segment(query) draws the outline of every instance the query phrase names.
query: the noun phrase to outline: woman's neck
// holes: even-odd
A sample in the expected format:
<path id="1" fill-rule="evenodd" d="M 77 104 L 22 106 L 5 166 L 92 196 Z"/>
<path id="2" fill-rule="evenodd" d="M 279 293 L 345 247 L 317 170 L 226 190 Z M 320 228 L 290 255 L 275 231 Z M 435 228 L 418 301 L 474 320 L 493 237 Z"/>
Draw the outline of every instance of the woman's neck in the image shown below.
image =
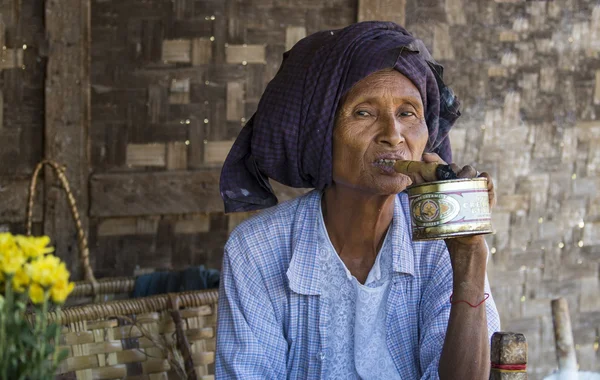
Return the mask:
<path id="1" fill-rule="evenodd" d="M 395 195 L 375 195 L 366 193 L 334 184 L 326 189 L 322 198 L 323 216 L 327 232 L 334 247 L 342 260 L 350 271 L 363 284 L 380 249 L 393 216 Z"/>

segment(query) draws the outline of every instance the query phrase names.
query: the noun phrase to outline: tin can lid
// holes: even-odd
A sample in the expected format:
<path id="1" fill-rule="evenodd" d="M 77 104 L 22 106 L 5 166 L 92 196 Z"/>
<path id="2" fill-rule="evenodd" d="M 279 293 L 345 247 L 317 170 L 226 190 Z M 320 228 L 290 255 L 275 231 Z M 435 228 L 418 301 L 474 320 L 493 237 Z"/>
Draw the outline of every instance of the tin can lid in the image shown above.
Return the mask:
<path id="1" fill-rule="evenodd" d="M 487 189 L 487 178 L 483 177 L 478 177 L 474 178 L 465 178 L 441 181 L 427 182 L 407 187 L 408 196 L 432 192 L 454 191 L 459 190 L 482 189 Z"/>

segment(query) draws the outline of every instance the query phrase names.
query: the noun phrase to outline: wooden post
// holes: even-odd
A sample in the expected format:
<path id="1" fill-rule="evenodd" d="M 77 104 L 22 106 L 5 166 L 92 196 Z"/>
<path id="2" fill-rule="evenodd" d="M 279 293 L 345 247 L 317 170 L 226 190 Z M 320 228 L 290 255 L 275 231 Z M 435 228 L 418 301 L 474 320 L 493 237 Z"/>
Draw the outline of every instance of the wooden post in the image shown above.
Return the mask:
<path id="1" fill-rule="evenodd" d="M 526 368 L 527 360 L 527 343 L 524 335 L 519 333 L 503 332 L 497 332 L 492 335 L 491 350 L 491 365 L 490 380 L 527 380 Z"/>
<path id="2" fill-rule="evenodd" d="M 45 10 L 46 33 L 48 40 L 48 57 L 45 96 L 45 157 L 66 166 L 66 174 L 79 207 L 84 230 L 87 234 L 88 220 L 87 216 L 88 202 L 87 183 L 89 172 L 89 150 L 88 133 L 90 125 L 90 60 L 91 28 L 90 0 L 46 0 Z M 77 236 L 74 224 L 70 217 L 66 198 L 51 170 L 44 171 L 45 185 L 44 233 L 50 236 L 58 254 L 66 262 L 74 280 L 82 277 L 78 257 Z"/>
<path id="3" fill-rule="evenodd" d="M 568 380 L 578 378 L 577 371 L 577 363 L 569 311 L 567 300 L 563 298 L 559 298 L 551 301 L 551 305 L 555 338 L 555 348 L 557 357 L 558 367 L 561 374 L 561 379 Z"/>

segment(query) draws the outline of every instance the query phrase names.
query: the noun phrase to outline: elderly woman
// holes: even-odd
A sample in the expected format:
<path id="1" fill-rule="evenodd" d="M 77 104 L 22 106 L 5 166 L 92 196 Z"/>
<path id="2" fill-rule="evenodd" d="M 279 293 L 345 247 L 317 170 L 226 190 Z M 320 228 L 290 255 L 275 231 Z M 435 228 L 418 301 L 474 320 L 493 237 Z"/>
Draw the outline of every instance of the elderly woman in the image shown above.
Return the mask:
<path id="1" fill-rule="evenodd" d="M 390 165 L 399 160 L 446 163 L 452 161 L 447 133 L 459 114 L 457 100 L 442 80 L 442 68 L 434 62 L 422 43 L 394 23 L 364 22 L 339 30 L 319 32 L 302 40 L 285 55 L 281 69 L 267 87 L 254 116 L 242 130 L 225 163 L 221 178 L 221 192 L 227 212 L 253 210 L 274 206 L 242 223 L 231 235 L 225 247 L 218 314 L 216 378 L 259 379 L 487 379 L 489 375 L 489 336 L 499 329 L 499 320 L 486 280 L 487 246 L 482 235 L 437 241 L 412 241 L 407 196 L 404 189 L 425 179 L 417 173 L 409 177 L 394 171 Z M 269 177 L 289 186 L 316 189 L 303 196 L 278 205 L 268 180 Z M 473 177 L 478 174 L 472 167 L 453 167 L 460 177 Z M 489 181 L 490 199 L 495 194 L 490 177 Z"/>

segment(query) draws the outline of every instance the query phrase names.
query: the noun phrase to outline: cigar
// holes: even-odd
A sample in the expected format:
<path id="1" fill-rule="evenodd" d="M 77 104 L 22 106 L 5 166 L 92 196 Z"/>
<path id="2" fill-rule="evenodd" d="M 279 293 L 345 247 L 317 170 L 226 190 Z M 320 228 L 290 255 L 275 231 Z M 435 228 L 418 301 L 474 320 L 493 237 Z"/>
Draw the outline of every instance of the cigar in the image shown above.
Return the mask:
<path id="1" fill-rule="evenodd" d="M 457 179 L 458 178 L 455 172 L 450 167 L 450 165 L 445 165 L 434 163 L 427 163 L 420 161 L 409 161 L 399 160 L 393 165 L 396 172 L 410 176 L 413 174 L 420 174 L 425 181 L 433 181 Z"/>

